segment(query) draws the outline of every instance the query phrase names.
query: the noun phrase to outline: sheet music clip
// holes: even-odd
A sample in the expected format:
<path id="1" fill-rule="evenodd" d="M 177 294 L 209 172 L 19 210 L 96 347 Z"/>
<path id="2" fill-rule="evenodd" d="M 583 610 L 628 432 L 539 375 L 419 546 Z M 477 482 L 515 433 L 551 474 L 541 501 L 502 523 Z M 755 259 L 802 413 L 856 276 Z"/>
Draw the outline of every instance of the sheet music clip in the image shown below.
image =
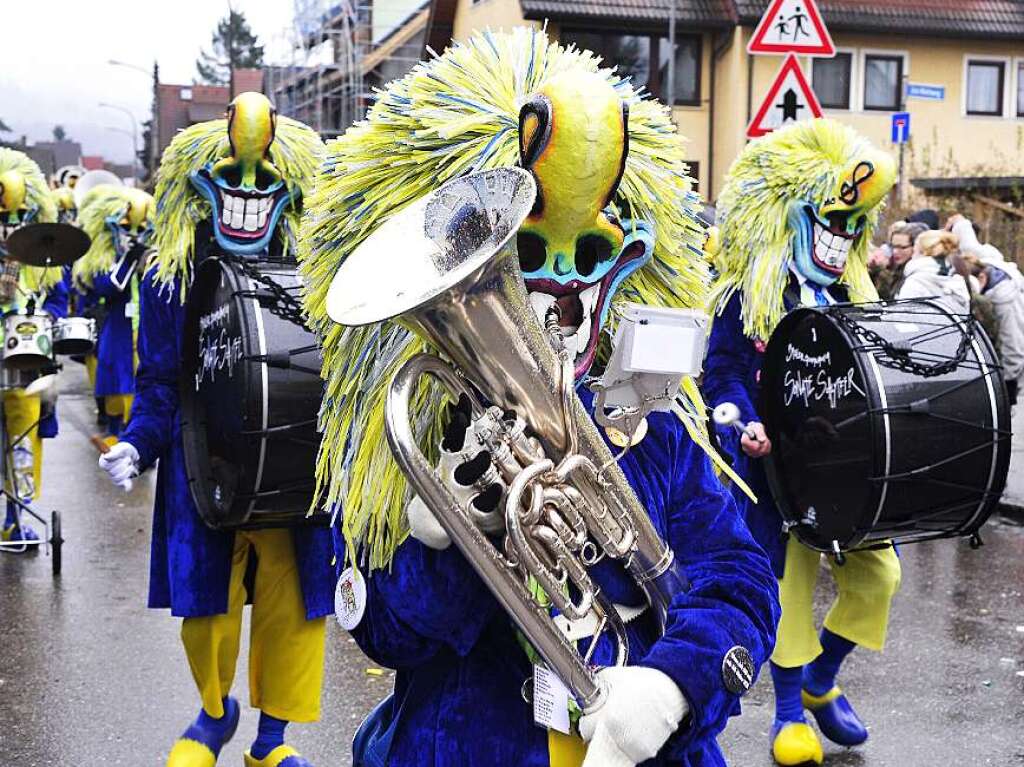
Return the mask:
<path id="1" fill-rule="evenodd" d="M 647 413 L 671 411 L 682 377 L 700 375 L 707 341 L 708 316 L 700 311 L 689 309 L 671 309 L 628 303 L 613 340 L 613 350 L 603 376 L 589 385 L 596 394 L 595 418 L 600 425 L 616 429 L 627 435 L 635 435 Z"/>

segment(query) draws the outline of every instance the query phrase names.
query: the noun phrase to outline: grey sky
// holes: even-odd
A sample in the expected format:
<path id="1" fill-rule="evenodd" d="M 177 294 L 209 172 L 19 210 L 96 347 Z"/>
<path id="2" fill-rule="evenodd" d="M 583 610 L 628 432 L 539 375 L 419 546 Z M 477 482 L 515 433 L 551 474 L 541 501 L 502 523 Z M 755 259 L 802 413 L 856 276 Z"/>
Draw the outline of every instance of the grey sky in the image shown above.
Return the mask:
<path id="1" fill-rule="evenodd" d="M 131 161 L 131 120 L 124 112 L 98 107 L 99 101 L 129 108 L 140 124 L 151 114 L 152 78 L 139 71 L 107 65 L 109 58 L 124 61 L 151 71 L 154 59 L 160 63 L 161 82 L 190 83 L 195 73 L 194 62 L 202 47 L 207 47 L 217 20 L 227 13 L 227 0 L 43 0 L 26 0 L 22 2 L 3 2 L 3 43 L 0 47 L 0 116 L 12 129 L 14 136 L 27 135 L 30 140 L 49 140 L 54 124 L 62 124 L 71 138 L 81 142 L 85 154 L 101 154 L 114 161 Z M 267 47 L 269 60 L 287 54 L 286 36 L 293 20 L 292 0 L 233 0 L 234 8 L 244 13 L 255 33 Z"/>

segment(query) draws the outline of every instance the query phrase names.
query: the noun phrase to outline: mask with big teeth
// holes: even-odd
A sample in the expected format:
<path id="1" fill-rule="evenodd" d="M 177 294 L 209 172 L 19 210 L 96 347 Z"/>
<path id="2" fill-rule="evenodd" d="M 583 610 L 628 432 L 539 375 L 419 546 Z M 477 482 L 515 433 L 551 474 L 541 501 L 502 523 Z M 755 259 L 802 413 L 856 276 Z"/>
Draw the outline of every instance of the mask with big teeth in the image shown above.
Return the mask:
<path id="1" fill-rule="evenodd" d="M 789 206 L 788 224 L 794 232 L 793 255 L 795 268 L 807 279 L 819 285 L 826 286 L 836 282 L 843 274 L 850 251 L 863 235 L 869 211 L 877 205 L 892 186 L 895 175 L 895 165 L 889 154 L 876 150 L 868 150 L 861 156 L 856 158 L 844 169 L 831 195 L 821 205 L 805 200 L 796 201 Z"/>
<path id="2" fill-rule="evenodd" d="M 211 204 L 213 211 L 213 229 L 216 242 L 226 251 L 242 255 L 257 255 L 267 249 L 282 211 L 297 195 L 297 189 L 289 190 L 280 171 L 270 160 L 269 151 L 275 137 L 277 116 L 271 102 L 262 94 L 247 92 L 237 96 L 227 108 L 227 117 L 231 156 L 208 164 L 191 175 L 192 184 Z"/>
<path id="3" fill-rule="evenodd" d="M 628 108 L 606 79 L 595 73 L 575 71 L 555 77 L 525 103 L 520 112 L 520 157 L 522 166 L 533 174 L 539 190 L 534 208 L 516 237 L 520 264 L 533 307 L 542 325 L 551 311 L 556 310 L 567 348 L 575 357 L 575 375 L 580 378 L 592 367 L 613 295 L 624 280 L 647 262 L 653 251 L 653 231 L 644 222 L 618 221 L 610 206 L 622 176 L 628 150 Z"/>
<path id="4" fill-rule="evenodd" d="M 5 245 L 7 239 L 14 230 L 33 222 L 38 212 L 38 207 L 28 205 L 27 186 L 24 176 L 17 170 L 10 170 L 0 174 L 0 256 L 6 256 L 7 252 Z"/>
<path id="5" fill-rule="evenodd" d="M 121 194 L 127 198 L 127 203 L 122 212 L 105 218 L 106 225 L 111 234 L 117 261 L 121 260 L 136 246 L 146 247 L 152 237 L 154 231 L 153 222 L 154 205 L 152 196 L 140 190 L 134 189 L 124 189 Z"/>

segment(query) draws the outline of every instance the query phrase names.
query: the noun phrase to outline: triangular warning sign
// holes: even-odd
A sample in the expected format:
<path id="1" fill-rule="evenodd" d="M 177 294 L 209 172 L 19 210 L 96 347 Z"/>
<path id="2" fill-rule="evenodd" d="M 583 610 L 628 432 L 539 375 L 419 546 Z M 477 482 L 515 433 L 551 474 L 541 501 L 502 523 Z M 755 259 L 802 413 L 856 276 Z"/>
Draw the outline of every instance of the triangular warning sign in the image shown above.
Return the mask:
<path id="1" fill-rule="evenodd" d="M 823 116 L 819 102 L 805 77 L 795 56 L 791 53 L 785 60 L 767 95 L 747 129 L 747 138 L 757 138 L 789 123 Z"/>
<path id="2" fill-rule="evenodd" d="M 756 28 L 747 48 L 750 54 L 785 54 L 792 53 L 811 56 L 834 57 L 836 52 L 833 42 L 814 0 L 772 0 Z"/>

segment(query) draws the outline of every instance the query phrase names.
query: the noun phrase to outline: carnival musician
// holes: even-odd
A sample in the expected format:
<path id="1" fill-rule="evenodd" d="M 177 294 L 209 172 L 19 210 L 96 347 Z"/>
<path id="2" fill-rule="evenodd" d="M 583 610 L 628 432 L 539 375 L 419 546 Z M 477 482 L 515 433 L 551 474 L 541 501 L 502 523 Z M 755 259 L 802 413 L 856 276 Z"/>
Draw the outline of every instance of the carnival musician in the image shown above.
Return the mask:
<path id="1" fill-rule="evenodd" d="M 827 739 L 849 747 L 863 742 L 869 733 L 836 681 L 842 662 L 857 645 L 880 652 L 885 642 L 891 600 L 900 583 L 900 565 L 892 547 L 851 552 L 841 568 L 829 559 L 839 592 L 819 634 L 814 627 L 813 596 L 821 555 L 784 532 L 782 516 L 772 499 L 762 462 L 773 448 L 758 412 L 760 372 L 765 344 L 786 311 L 802 306 L 822 306 L 839 302 L 878 300 L 866 266 L 866 256 L 882 202 L 895 180 L 894 161 L 849 128 L 826 118 L 789 125 L 749 144 L 730 168 L 717 207 L 721 241 L 713 263 L 717 273 L 709 304 L 715 311 L 704 380 L 710 405 L 735 404 L 745 428 L 741 435 L 731 428 L 719 435 L 735 459 L 735 468 L 757 494 L 757 503 L 739 497 L 751 532 L 768 553 L 779 582 L 782 617 L 770 666 L 775 690 L 775 719 L 771 737 L 774 758 L 781 766 L 823 762 L 822 745 L 803 714 L 809 708 Z"/>
<path id="2" fill-rule="evenodd" d="M 261 711 L 257 735 L 244 756 L 246 767 L 308 767 L 309 762 L 284 741 L 288 722 L 310 722 L 319 719 L 326 615 L 332 613 L 334 584 L 330 530 L 314 527 L 225 531 L 206 528 L 195 507 L 185 471 L 178 392 L 185 303 L 195 265 L 213 254 L 252 259 L 292 252 L 301 208 L 323 148 L 318 135 L 300 122 L 277 116 L 268 98 L 256 93 L 240 93 L 228 107 L 227 118 L 193 125 L 177 135 L 163 155 L 156 186 L 155 241 L 157 254 L 140 287 L 139 363 L 131 421 L 100 463 L 115 483 L 128 487 L 137 471 L 159 460 L 152 540 L 149 604 L 183 618 L 180 637 L 202 702 L 198 716 L 173 745 L 167 767 L 211 767 L 239 724 L 239 703 L 230 695 L 239 648 L 243 607 L 248 597 L 253 604 L 249 671 L 251 704 Z"/>
<path id="3" fill-rule="evenodd" d="M 363 724 L 354 744 L 354 764 L 407 766 L 724 764 L 715 740 L 769 652 L 777 616 L 775 584 L 763 553 L 750 537 L 708 459 L 675 415 L 651 413 L 646 434 L 619 463 L 631 487 L 689 579 L 689 590 L 673 598 L 663 637 L 640 589 L 621 565 L 608 559 L 595 569 L 601 587 L 628 620 L 629 666 L 603 669 L 597 676 L 610 692 L 606 704 L 582 718 L 566 698 L 557 698 L 569 732 L 535 718 L 522 690 L 539 656 L 426 507 L 412 495 L 384 439 L 384 396 L 397 365 L 424 347 L 398 324 L 338 330 L 327 314 L 327 288 L 347 256 L 382 221 L 444 182 L 474 170 L 521 164 L 538 184 L 537 203 L 518 234 L 519 261 L 532 304 L 543 324 L 553 306 L 575 369 L 578 396 L 592 412 L 592 394 L 581 384 L 593 370 L 625 300 L 669 307 L 700 305 L 703 299 L 702 232 L 686 172 L 683 145 L 663 106 L 643 97 L 590 54 L 550 42 L 542 30 L 516 28 L 509 34 L 478 34 L 387 86 L 367 119 L 329 146 L 327 161 L 304 220 L 300 269 L 308 284 L 307 309 L 324 345 L 326 388 L 319 478 L 328 503 L 337 505 L 346 542 L 337 562 L 350 565 L 340 582 L 358 616 L 349 625 L 358 644 L 373 660 L 398 670 L 394 691 Z M 503 506 L 503 484 L 475 485 L 492 462 L 473 436 L 481 426 L 461 404 L 425 396 L 412 421 L 426 424 L 446 482 L 458 499 L 484 513 Z M 380 281 L 404 267 L 402 251 L 380 252 Z M 592 649 L 596 666 L 613 663 L 613 643 L 604 635 Z M 365 581 L 365 599 L 352 586 Z"/>

